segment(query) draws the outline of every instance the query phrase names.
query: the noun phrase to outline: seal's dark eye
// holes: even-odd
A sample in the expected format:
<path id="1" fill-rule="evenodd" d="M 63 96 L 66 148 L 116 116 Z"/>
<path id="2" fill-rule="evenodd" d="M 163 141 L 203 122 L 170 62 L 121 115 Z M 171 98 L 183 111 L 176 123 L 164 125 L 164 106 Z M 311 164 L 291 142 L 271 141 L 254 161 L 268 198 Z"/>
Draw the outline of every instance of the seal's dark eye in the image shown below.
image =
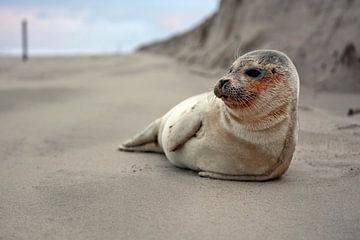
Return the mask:
<path id="1" fill-rule="evenodd" d="M 260 76 L 261 74 L 262 76 L 262 72 L 260 70 L 256 69 L 249 69 L 245 71 L 245 74 L 253 78 L 256 78 Z"/>
<path id="2" fill-rule="evenodd" d="M 229 74 L 233 72 L 233 67 L 231 67 L 228 72 Z"/>

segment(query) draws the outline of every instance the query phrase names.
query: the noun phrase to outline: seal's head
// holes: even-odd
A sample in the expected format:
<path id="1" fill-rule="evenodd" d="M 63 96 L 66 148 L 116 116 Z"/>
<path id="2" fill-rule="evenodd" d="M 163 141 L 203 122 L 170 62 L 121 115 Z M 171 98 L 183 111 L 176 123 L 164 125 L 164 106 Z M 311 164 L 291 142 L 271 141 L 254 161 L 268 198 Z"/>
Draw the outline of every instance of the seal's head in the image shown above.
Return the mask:
<path id="1" fill-rule="evenodd" d="M 276 115 L 282 112 L 287 112 L 288 108 L 294 103 L 298 97 L 299 82 L 297 72 L 292 62 L 284 53 L 273 50 L 256 50 L 243 55 L 234 61 L 227 74 L 218 81 L 214 88 L 214 92 L 217 97 L 222 99 L 226 106 L 238 115 L 249 117 L 258 117 L 272 113 Z"/>

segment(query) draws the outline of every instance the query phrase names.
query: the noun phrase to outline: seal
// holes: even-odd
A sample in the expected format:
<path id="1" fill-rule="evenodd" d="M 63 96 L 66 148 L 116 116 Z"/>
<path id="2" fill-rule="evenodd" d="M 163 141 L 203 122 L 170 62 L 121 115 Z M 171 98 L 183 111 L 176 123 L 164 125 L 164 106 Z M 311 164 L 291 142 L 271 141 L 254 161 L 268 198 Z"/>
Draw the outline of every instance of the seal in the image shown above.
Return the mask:
<path id="1" fill-rule="evenodd" d="M 277 178 L 284 174 L 291 162 L 297 140 L 298 125 L 297 120 L 299 89 L 299 78 L 296 68 L 288 56 L 281 52 L 273 50 L 256 50 L 243 55 L 234 61 L 227 74 L 217 81 L 213 91 L 189 98 L 177 105 L 162 117 L 154 121 L 144 130 L 119 146 L 119 150 L 128 151 L 157 152 L 164 153 L 170 162 L 176 166 L 197 171 L 199 176 L 225 180 L 264 181 Z"/>

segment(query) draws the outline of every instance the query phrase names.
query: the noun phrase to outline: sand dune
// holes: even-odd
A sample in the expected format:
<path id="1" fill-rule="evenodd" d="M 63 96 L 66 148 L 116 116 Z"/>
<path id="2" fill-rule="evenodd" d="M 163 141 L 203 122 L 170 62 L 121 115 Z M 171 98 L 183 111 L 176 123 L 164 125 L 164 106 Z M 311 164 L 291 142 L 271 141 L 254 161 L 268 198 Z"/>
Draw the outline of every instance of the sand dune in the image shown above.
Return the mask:
<path id="1" fill-rule="evenodd" d="M 184 98 L 209 90 L 218 76 L 206 76 L 199 70 L 183 66 L 169 58 L 144 54 L 125 56 L 74 58 L 46 58 L 32 59 L 24 64 L 14 59 L 0 59 L 0 239 L 246 239 L 358 239 L 360 234 L 360 147 L 360 116 L 346 117 L 347 108 L 357 106 L 360 101 L 360 96 L 351 94 L 317 93 L 305 88 L 301 89 L 300 114 L 301 131 L 295 157 L 286 175 L 277 181 L 259 183 L 220 181 L 201 178 L 192 172 L 176 168 L 169 164 L 163 155 L 117 152 L 116 146 Z"/>
<path id="2" fill-rule="evenodd" d="M 165 54 L 179 59 L 192 65 L 197 64 L 211 68 L 227 68 L 234 58 L 234 49 L 241 55 L 254 49 L 276 49 L 287 53 L 296 65 L 304 83 L 312 88 L 341 91 L 360 91 L 360 56 L 359 52 L 360 46 L 360 20 L 359 16 L 360 10 L 360 1 L 346 0 L 329 1 L 311 0 L 284 1 L 280 0 L 222 0 L 217 11 L 200 25 L 182 34 L 173 36 L 166 40 L 143 46 L 141 50 Z"/>

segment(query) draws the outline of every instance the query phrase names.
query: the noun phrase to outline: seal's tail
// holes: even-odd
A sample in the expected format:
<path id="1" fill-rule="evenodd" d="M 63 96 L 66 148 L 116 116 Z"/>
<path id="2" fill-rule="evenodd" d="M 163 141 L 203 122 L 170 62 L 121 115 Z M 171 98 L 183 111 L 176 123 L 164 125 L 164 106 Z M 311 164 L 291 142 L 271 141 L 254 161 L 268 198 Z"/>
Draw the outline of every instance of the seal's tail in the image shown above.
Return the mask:
<path id="1" fill-rule="evenodd" d="M 132 138 L 126 141 L 121 144 L 120 145 L 118 149 L 122 151 L 137 152 L 153 152 L 164 153 L 160 145 L 159 147 L 158 140 L 158 134 L 160 126 L 161 120 L 161 118 L 160 118 L 151 123 L 146 129 L 136 135 Z"/>

